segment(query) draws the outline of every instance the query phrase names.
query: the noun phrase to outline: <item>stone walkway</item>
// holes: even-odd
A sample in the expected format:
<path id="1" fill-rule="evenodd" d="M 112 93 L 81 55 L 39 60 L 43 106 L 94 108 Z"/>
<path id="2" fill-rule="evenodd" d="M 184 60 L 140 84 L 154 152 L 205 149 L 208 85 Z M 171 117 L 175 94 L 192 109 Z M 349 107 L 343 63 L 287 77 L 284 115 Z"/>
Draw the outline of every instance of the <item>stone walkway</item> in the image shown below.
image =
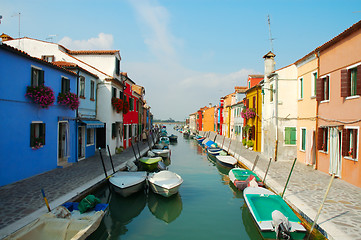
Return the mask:
<path id="1" fill-rule="evenodd" d="M 65 168 L 58 168 L 15 183 L 0 187 L 0 239 L 13 232 L 35 219 L 47 211 L 44 200 L 41 193 L 41 189 L 43 188 L 49 203 L 51 209 L 52 209 L 73 198 L 75 198 L 84 191 L 89 188 L 104 180 L 105 176 L 99 152 L 97 149 L 95 156 L 86 159 L 73 164 Z M 126 161 L 134 161 L 135 157 L 132 147 L 128 147 L 123 153 L 112 156 L 115 171 L 126 167 Z M 102 149 L 102 154 L 108 174 L 114 173 L 110 162 L 110 158 L 106 155 L 106 150 Z M 141 155 L 145 154 L 149 148 L 149 143 L 139 143 L 139 148 Z M 138 147 L 134 148 L 139 159 L 139 154 Z"/>
<path id="2" fill-rule="evenodd" d="M 361 189 L 335 177 L 317 223 L 319 229 L 327 238 L 341 240 L 354 239 L 361 239 Z M 295 166 L 285 193 L 284 198 L 296 211 L 312 224 L 318 211 L 323 199 L 330 181 L 331 176 L 316 170 L 311 166 L 307 166 L 301 162 L 296 162 Z M 263 179 L 270 159 L 264 158 L 260 153 L 249 150 L 234 140 L 232 142 L 227 138 L 223 141 L 224 136 L 217 136 L 216 141 L 221 146 L 223 142 L 223 148 L 236 158 L 243 164 L 252 170 L 252 168 L 257 155 L 260 157 L 255 169 L 256 174 Z M 293 161 L 286 161 L 278 160 L 277 162 L 272 161 L 265 181 L 266 185 L 278 194 L 282 194 L 289 174 L 292 167 Z M 214 139 L 216 133 L 211 133 L 210 139 Z"/>

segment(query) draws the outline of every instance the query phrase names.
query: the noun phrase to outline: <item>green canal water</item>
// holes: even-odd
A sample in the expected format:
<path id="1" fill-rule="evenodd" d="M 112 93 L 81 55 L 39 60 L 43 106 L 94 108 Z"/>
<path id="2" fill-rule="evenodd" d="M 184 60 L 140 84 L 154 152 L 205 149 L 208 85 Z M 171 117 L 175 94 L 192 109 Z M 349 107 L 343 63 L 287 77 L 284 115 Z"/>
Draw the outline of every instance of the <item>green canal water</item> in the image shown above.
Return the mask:
<path id="1" fill-rule="evenodd" d="M 252 219 L 249 211 L 245 205 L 242 193 L 231 186 L 228 176 L 228 170 L 211 161 L 194 139 L 183 139 L 182 134 L 174 130 L 172 126 L 167 126 L 168 135 L 173 134 L 178 135 L 178 142 L 170 146 L 171 154 L 169 170 L 178 173 L 184 181 L 177 195 L 167 198 L 154 194 L 151 190 L 147 193 L 143 192 L 124 198 L 114 193 L 110 193 L 109 188 L 105 187 L 95 194 L 104 202 L 110 201 L 109 211 L 103 220 L 100 226 L 88 239 L 96 240 L 115 239 L 143 239 L 150 240 L 155 239 L 159 240 L 196 239 L 245 239 L 262 239 Z"/>

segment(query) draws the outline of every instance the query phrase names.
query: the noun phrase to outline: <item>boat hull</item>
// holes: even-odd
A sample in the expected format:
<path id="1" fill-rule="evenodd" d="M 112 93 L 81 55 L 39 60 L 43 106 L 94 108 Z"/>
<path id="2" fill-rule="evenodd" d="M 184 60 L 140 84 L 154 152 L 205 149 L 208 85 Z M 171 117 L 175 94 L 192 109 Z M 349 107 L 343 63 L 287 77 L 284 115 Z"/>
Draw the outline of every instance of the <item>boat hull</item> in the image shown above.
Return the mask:
<path id="1" fill-rule="evenodd" d="M 179 188 L 183 182 L 183 179 L 177 174 L 170 171 L 165 170 L 157 173 L 151 174 L 148 178 L 148 182 L 153 192 L 157 194 L 161 195 L 165 197 L 169 197 L 177 193 L 178 193 Z"/>
<path id="2" fill-rule="evenodd" d="M 218 156 L 220 155 L 216 156 L 217 162 L 218 163 L 223 166 L 228 168 L 232 168 L 237 164 L 237 160 L 231 156 Z"/>
<path id="3" fill-rule="evenodd" d="M 108 180 L 111 184 L 114 191 L 123 197 L 127 197 L 131 195 L 144 189 L 146 181 L 146 172 L 119 172 L 115 174 L 113 174 L 115 175 Z"/>
<path id="4" fill-rule="evenodd" d="M 165 197 L 169 197 L 177 193 L 178 193 L 180 185 L 177 186 L 169 189 L 168 188 L 164 188 L 155 184 L 150 183 L 150 186 L 153 192 L 157 194 L 161 195 Z"/>
<path id="5" fill-rule="evenodd" d="M 242 168 L 234 168 L 229 171 L 228 175 L 231 181 L 236 188 L 242 191 L 248 186 L 249 180 L 250 175 L 254 175 L 257 182 L 259 187 L 263 187 L 264 185 L 256 174 L 250 170 L 249 170 Z"/>

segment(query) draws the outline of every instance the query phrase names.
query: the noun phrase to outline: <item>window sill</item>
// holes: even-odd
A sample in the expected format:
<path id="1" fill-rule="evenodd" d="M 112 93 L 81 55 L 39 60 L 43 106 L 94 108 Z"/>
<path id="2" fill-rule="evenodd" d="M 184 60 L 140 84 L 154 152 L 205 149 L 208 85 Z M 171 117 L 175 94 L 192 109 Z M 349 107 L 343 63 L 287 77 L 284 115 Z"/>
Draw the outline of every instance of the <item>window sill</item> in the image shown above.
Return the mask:
<path id="1" fill-rule="evenodd" d="M 299 98 L 298 101 L 302 101 L 303 99 L 304 98 Z"/>
<path id="2" fill-rule="evenodd" d="M 328 154 L 328 152 L 327 151 L 319 150 L 317 151 L 320 153 Z"/>
<path id="3" fill-rule="evenodd" d="M 323 100 L 321 101 L 319 102 L 321 103 L 329 103 L 330 100 Z"/>
<path id="4" fill-rule="evenodd" d="M 350 96 L 346 97 L 346 100 L 348 100 L 360 98 L 360 95 L 352 95 L 354 96 Z"/>
<path id="5" fill-rule="evenodd" d="M 79 98 L 84 99 L 86 98 L 83 96 L 79 96 Z"/>
<path id="6" fill-rule="evenodd" d="M 305 154 L 306 151 L 302 149 L 299 149 L 300 152 L 304 152 Z"/>
<path id="7" fill-rule="evenodd" d="M 93 143 L 89 143 L 91 144 L 87 144 L 86 147 L 93 146 L 95 144 Z"/>
<path id="8" fill-rule="evenodd" d="M 344 158 L 351 161 L 358 162 L 358 159 L 357 158 L 353 158 L 348 156 L 344 156 Z"/>
<path id="9" fill-rule="evenodd" d="M 317 97 L 315 96 L 310 96 L 311 99 L 315 99 Z"/>
<path id="10" fill-rule="evenodd" d="M 90 97 L 90 101 L 95 101 L 95 99 L 91 98 Z"/>

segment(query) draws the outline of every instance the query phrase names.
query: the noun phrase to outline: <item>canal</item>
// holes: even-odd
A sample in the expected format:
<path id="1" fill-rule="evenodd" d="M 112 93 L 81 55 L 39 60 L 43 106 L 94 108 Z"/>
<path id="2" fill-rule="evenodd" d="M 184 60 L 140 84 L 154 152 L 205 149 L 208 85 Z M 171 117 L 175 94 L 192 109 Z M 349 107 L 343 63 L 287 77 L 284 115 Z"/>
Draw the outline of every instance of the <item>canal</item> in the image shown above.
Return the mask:
<path id="1" fill-rule="evenodd" d="M 262 239 L 244 202 L 243 195 L 231 185 L 228 176 L 228 171 L 209 159 L 194 139 L 183 139 L 182 134 L 174 130 L 172 125 L 167 125 L 168 136 L 173 133 L 178 136 L 178 142 L 170 146 L 171 154 L 169 170 L 175 172 L 181 176 L 184 181 L 178 193 L 170 198 L 165 198 L 150 191 L 147 194 L 143 192 L 123 198 L 115 193 L 111 193 L 107 186 L 95 193 L 103 202 L 110 202 L 109 211 L 103 220 L 100 226 L 88 239 L 96 240 L 115 239 L 155 239 L 159 240 L 166 239 L 176 240 L 181 239 Z"/>

